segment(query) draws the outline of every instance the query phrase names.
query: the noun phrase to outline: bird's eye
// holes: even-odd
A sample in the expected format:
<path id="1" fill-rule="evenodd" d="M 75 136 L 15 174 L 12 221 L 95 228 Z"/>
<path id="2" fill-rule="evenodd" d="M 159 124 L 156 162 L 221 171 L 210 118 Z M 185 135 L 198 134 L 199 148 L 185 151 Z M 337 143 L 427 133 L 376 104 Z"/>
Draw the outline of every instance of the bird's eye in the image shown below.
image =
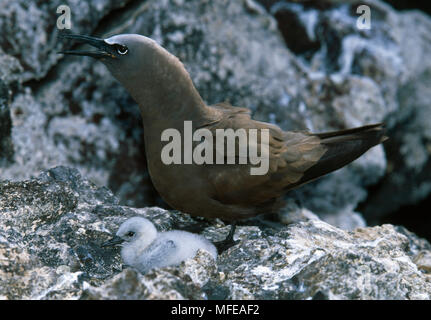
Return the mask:
<path id="1" fill-rule="evenodd" d="M 116 45 L 116 50 L 118 54 L 123 55 L 127 54 L 128 52 L 128 48 L 126 46 L 120 45 Z"/>
<path id="2" fill-rule="evenodd" d="M 135 232 L 131 231 L 126 234 L 128 237 L 133 237 L 135 234 Z"/>

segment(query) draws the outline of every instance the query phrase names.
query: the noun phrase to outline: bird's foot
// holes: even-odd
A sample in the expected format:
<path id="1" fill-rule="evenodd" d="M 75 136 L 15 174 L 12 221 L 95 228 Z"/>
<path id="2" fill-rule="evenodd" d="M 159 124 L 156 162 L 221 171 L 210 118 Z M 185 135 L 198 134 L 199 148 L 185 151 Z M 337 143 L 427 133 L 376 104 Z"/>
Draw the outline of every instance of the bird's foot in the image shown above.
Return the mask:
<path id="1" fill-rule="evenodd" d="M 232 239 L 230 240 L 227 239 L 213 243 L 216 248 L 219 255 L 220 254 L 235 245 L 239 243 L 239 240 L 236 240 L 236 241 Z"/>
<path id="2" fill-rule="evenodd" d="M 229 249 L 231 247 L 239 243 L 239 240 L 234 241 L 233 236 L 236 228 L 236 224 L 232 224 L 231 227 L 231 229 L 228 235 L 224 240 L 216 242 L 214 244 L 217 249 L 218 254 L 220 254 L 225 251 Z"/>

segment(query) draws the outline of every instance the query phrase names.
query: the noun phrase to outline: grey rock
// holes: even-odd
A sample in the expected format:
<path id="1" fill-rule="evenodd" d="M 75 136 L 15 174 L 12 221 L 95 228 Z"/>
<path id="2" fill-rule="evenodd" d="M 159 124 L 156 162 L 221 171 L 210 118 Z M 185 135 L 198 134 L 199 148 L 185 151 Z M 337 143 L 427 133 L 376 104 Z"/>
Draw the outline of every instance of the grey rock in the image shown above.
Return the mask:
<path id="1" fill-rule="evenodd" d="M 430 126 L 431 112 L 431 96 L 429 90 L 431 83 L 431 67 L 425 67 L 422 73 L 416 77 L 412 77 L 409 82 L 399 88 L 398 94 L 400 106 L 399 110 L 388 117 L 388 123 L 392 126 L 389 132 L 391 139 L 387 145 L 387 153 L 390 158 L 388 165 L 388 172 L 379 184 L 378 188 L 371 194 L 365 205 L 364 214 L 370 220 L 374 220 L 398 209 L 404 205 L 415 204 L 428 197 L 431 191 L 431 130 Z"/>
<path id="2" fill-rule="evenodd" d="M 17 58 L 11 56 L 4 53 L 2 48 L 0 46 L 0 79 L 7 84 L 11 84 L 14 83 L 19 82 L 21 78 L 21 74 L 23 70 L 23 69 Z"/>
<path id="3" fill-rule="evenodd" d="M 199 251 L 194 258 L 184 261 L 178 266 L 155 269 L 144 275 L 122 264 L 118 248 L 103 249 L 99 246 L 114 234 L 120 224 L 132 216 L 140 216 L 150 219 L 159 230 L 181 229 L 200 233 L 212 241 L 222 240 L 230 229 L 221 222 L 191 217 L 176 211 L 169 211 L 155 207 L 138 209 L 119 205 L 116 197 L 107 188 L 99 188 L 81 176 L 76 169 L 57 167 L 41 173 L 38 178 L 18 182 L 0 181 L 0 297 L 4 299 L 318 299 L 431 299 L 430 264 L 431 244 L 403 228 L 390 225 L 358 228 L 353 231 L 346 231 L 325 223 L 310 212 L 288 225 L 256 219 L 239 226 L 235 235 L 239 243 L 221 254 L 216 263 L 206 251 Z"/>
<path id="4" fill-rule="evenodd" d="M 265 236 L 256 229 L 243 230 L 244 237 L 240 245 L 232 249 L 228 257 L 224 256 L 219 259 L 219 270 L 223 275 L 223 284 L 230 288 L 230 298 L 237 299 L 405 299 L 430 299 L 429 274 L 422 273 L 414 261 L 417 251 L 409 246 L 410 239 L 399 232 L 391 224 L 369 228 L 359 228 L 352 232 L 343 231 L 316 219 L 292 225 L 270 236 Z M 249 237 L 253 232 L 257 233 L 254 238 Z"/>
<path id="5" fill-rule="evenodd" d="M 57 14 L 57 8 L 61 5 L 65 5 L 64 1 L 58 0 L 46 2 L 30 1 L 19 0 L 17 1 L 8 1 L 1 4 L 0 11 L 0 28 L 2 32 L 0 36 L 0 46 L 9 57 L 9 60 L 18 60 L 20 70 L 19 81 L 24 82 L 29 80 L 40 79 L 44 77 L 53 65 L 58 62 L 59 57 L 56 51 L 60 48 L 57 40 L 58 30 L 56 27 L 57 20 L 60 14 Z M 106 15 L 117 8 L 121 8 L 131 0 L 109 1 L 111 0 L 99 0 L 90 2 L 76 1 L 71 1 L 67 3 L 71 13 L 72 27 L 76 32 L 87 33 L 91 33 Z"/>
<path id="6" fill-rule="evenodd" d="M 180 300 L 187 299 L 198 300 L 207 299 L 207 295 L 203 289 L 211 277 L 215 277 L 216 267 L 210 254 L 203 250 L 199 250 L 196 256 L 183 262 L 177 267 L 167 267 L 150 271 L 149 273 L 143 275 L 134 269 L 126 269 L 108 280 L 101 287 L 89 286 L 85 287 L 82 296 L 83 299 L 124 299 L 167 300 Z"/>

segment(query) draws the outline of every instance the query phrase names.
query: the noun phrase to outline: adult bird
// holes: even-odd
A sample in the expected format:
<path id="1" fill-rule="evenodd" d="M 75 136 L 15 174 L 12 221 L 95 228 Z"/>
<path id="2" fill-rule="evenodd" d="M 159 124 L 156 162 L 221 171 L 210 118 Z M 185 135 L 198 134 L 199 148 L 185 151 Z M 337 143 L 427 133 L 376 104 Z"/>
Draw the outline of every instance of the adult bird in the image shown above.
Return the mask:
<path id="1" fill-rule="evenodd" d="M 82 35 L 64 34 L 64 38 L 76 40 L 93 46 L 97 50 L 89 51 L 63 51 L 59 53 L 94 57 L 104 63 L 113 76 L 123 85 L 139 105 L 145 130 L 145 146 L 149 172 L 153 183 L 162 198 L 173 208 L 192 215 L 210 218 L 219 218 L 230 221 L 232 225 L 228 238 L 218 246 L 223 249 L 231 246 L 236 221 L 262 214 L 277 212 L 283 204 L 282 197 L 286 192 L 342 167 L 359 157 L 370 148 L 386 140 L 382 124 L 374 124 L 347 130 L 322 133 L 312 133 L 304 131 L 284 131 L 275 125 L 251 119 L 250 110 L 223 103 L 210 106 L 205 103 L 193 84 L 189 74 L 180 60 L 150 38 L 135 34 L 122 34 L 103 39 Z M 184 121 L 191 121 L 193 131 L 204 128 L 215 135 L 218 129 L 268 130 L 269 136 L 267 154 L 269 158 L 269 167 L 267 173 L 262 175 L 250 175 L 250 168 L 254 166 L 249 162 L 245 164 L 165 164 L 160 157 L 165 143 L 161 138 L 162 132 L 167 129 L 176 129 L 184 136 Z M 263 146 L 263 140 L 255 140 L 257 144 Z"/>

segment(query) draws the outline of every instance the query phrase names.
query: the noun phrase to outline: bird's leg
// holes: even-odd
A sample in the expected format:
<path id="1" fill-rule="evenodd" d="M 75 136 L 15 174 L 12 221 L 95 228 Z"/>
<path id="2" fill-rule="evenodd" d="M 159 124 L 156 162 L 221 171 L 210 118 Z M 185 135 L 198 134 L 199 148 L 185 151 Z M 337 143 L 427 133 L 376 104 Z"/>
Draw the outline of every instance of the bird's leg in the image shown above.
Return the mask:
<path id="1" fill-rule="evenodd" d="M 219 255 L 220 254 L 224 251 L 237 244 L 240 241 L 234 241 L 233 237 L 236 229 L 236 223 L 232 223 L 231 226 L 231 228 L 228 235 L 227 236 L 224 240 L 213 243 L 217 249 Z"/>

